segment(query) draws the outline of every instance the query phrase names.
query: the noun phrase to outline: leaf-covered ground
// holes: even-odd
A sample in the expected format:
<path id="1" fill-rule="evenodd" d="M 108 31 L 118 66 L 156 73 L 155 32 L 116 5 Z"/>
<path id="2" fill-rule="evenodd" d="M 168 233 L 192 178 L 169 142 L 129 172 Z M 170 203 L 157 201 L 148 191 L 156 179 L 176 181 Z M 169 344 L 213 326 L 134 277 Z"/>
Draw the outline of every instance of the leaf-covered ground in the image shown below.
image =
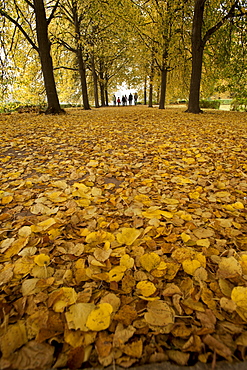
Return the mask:
<path id="1" fill-rule="evenodd" d="M 207 112 L 201 115 L 190 115 L 174 109 L 161 110 L 142 107 L 120 107 L 87 111 L 70 109 L 65 116 L 48 116 L 32 114 L 0 115 L 1 144 L 0 155 L 1 184 L 0 191 L 1 223 L 0 240 L 0 329 L 1 369 L 47 369 L 51 367 L 76 369 L 82 367 L 116 364 L 124 367 L 167 360 L 184 365 L 198 362 L 237 361 L 245 359 L 245 349 L 247 345 L 247 229 L 246 221 L 247 187 L 247 113 Z"/>

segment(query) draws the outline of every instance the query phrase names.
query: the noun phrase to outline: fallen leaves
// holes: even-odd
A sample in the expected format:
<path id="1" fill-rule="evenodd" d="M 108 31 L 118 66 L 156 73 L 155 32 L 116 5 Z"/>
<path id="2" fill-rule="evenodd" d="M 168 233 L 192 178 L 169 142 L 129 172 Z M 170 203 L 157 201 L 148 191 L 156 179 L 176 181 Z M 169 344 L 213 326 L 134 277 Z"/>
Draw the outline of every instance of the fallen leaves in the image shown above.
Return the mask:
<path id="1" fill-rule="evenodd" d="M 94 367 L 115 364 L 126 367 L 158 361 L 170 360 L 181 365 L 189 365 L 193 361 L 210 362 L 223 358 L 227 360 L 244 359 L 247 340 L 245 335 L 247 322 L 247 254 L 246 199 L 247 195 L 246 168 L 246 115 L 231 112 L 206 114 L 196 118 L 178 111 L 151 111 L 142 106 L 127 109 L 95 110 L 88 112 L 73 110 L 63 117 L 22 116 L 23 124 L 15 126 L 16 115 L 0 116 L 1 129 L 5 138 L 1 144 L 0 155 L 1 186 L 0 193 L 1 220 L 0 241 L 0 321 L 1 368 L 25 369 L 40 368 L 78 368 L 85 365 Z M 217 133 L 218 125 L 225 128 L 221 137 Z M 139 114 L 138 126 L 132 119 Z"/>

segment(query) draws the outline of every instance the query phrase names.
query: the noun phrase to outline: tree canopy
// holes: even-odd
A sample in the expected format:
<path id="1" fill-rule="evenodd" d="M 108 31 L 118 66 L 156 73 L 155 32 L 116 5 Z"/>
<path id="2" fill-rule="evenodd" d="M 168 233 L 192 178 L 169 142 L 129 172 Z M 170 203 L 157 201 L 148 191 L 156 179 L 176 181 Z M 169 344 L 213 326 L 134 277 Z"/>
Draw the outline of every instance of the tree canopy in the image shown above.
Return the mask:
<path id="1" fill-rule="evenodd" d="M 123 82 L 138 91 L 139 96 L 143 96 L 145 87 L 149 84 L 149 106 L 156 102 L 162 109 L 168 101 L 183 99 L 189 99 L 189 111 L 196 113 L 200 111 L 199 103 L 200 97 L 207 98 L 217 91 L 228 91 L 229 95 L 244 95 L 246 70 L 246 36 L 244 32 L 246 24 L 246 5 L 243 1 L 201 0 L 185 0 L 181 1 L 161 0 L 82 1 L 78 0 L 11 0 L 7 2 L 2 0 L 0 7 L 1 20 L 1 93 L 2 101 L 18 100 L 24 103 L 35 103 L 47 101 L 51 110 L 60 111 L 58 100 L 69 103 L 83 104 L 85 109 L 90 109 L 90 104 L 97 107 L 109 104 L 109 97 Z M 43 16 L 38 17 L 43 6 Z"/>

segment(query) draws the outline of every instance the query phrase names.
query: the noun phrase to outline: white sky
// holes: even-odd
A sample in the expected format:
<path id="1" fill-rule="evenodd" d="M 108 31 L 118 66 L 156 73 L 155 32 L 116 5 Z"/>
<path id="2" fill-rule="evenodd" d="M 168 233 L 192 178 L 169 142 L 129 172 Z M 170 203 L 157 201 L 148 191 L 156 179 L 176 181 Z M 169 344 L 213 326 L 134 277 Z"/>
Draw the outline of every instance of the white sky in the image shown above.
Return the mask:
<path id="1" fill-rule="evenodd" d="M 122 85 L 117 87 L 119 88 L 114 92 L 112 93 L 116 95 L 116 98 L 120 97 L 120 99 L 121 99 L 123 95 L 127 95 L 127 98 L 131 92 L 133 96 L 136 91 L 137 93 L 137 90 L 135 89 L 128 89 L 127 85 L 123 84 Z"/>

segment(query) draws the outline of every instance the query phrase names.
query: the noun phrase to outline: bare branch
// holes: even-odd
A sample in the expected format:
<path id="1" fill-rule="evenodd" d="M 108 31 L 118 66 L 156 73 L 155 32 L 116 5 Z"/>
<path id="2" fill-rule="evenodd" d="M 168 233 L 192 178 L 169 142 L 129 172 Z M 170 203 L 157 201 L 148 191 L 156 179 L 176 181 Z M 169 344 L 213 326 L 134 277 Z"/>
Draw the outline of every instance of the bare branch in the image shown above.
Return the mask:
<path id="1" fill-rule="evenodd" d="M 16 25 L 16 26 L 21 32 L 34 49 L 38 52 L 39 52 L 39 50 L 37 46 L 20 24 L 19 25 L 18 21 L 13 18 L 6 12 L 1 8 L 0 9 L 0 14 L 6 18 L 11 22 Z"/>

